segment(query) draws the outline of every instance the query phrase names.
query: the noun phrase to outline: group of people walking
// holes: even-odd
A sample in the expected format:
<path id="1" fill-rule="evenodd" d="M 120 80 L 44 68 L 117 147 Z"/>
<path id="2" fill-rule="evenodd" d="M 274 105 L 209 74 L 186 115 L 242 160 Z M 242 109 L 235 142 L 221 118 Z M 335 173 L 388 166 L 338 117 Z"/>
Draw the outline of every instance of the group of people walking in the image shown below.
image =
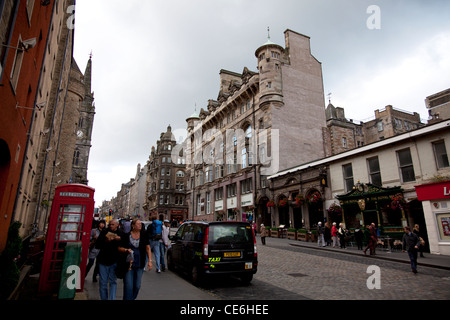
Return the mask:
<path id="1" fill-rule="evenodd" d="M 156 272 L 160 272 L 165 270 L 165 253 L 169 245 L 170 222 L 166 219 L 163 223 L 155 218 L 146 230 L 140 219 L 127 220 L 120 226 L 118 219 L 112 219 L 106 228 L 106 222 L 102 220 L 98 224 L 97 228 L 92 229 L 88 264 L 86 268 L 86 276 L 96 261 L 96 263 L 93 275 L 93 281 L 96 282 L 97 274 L 99 277 L 99 291 L 101 300 L 116 300 L 117 282 L 118 278 L 123 279 L 123 300 L 135 300 L 140 292 L 142 277 L 144 270 L 153 270 L 152 251 L 155 257 Z"/>

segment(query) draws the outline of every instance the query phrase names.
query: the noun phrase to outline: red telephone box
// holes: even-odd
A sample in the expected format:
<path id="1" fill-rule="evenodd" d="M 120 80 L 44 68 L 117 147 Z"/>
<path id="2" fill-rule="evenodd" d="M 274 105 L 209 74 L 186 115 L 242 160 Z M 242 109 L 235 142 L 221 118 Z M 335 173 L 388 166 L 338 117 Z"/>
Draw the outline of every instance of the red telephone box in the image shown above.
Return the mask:
<path id="1" fill-rule="evenodd" d="M 69 184 L 56 187 L 55 194 L 50 215 L 43 261 L 41 270 L 39 288 L 39 293 L 57 293 L 61 278 L 65 253 L 65 247 L 70 243 L 81 243 L 81 265 L 79 265 L 80 275 L 80 282 L 81 288 L 77 291 L 82 291 L 84 286 L 85 271 L 87 262 L 89 248 L 90 236 L 94 211 L 94 189 L 85 185 L 75 184 Z"/>

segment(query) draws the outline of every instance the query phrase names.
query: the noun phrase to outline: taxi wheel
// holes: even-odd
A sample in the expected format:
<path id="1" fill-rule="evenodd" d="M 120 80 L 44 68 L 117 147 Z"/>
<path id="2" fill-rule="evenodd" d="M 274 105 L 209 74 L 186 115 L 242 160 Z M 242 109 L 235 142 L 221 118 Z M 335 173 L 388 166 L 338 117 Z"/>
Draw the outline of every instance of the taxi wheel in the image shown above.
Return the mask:
<path id="1" fill-rule="evenodd" d="M 251 282 L 253 278 L 253 274 L 244 274 L 240 276 L 242 282 L 246 284 L 250 284 L 250 282 Z"/>
<path id="2" fill-rule="evenodd" d="M 199 270 L 197 266 L 193 266 L 191 272 L 191 280 L 194 285 L 196 285 L 196 286 L 201 284 L 203 279 L 202 275 Z"/>

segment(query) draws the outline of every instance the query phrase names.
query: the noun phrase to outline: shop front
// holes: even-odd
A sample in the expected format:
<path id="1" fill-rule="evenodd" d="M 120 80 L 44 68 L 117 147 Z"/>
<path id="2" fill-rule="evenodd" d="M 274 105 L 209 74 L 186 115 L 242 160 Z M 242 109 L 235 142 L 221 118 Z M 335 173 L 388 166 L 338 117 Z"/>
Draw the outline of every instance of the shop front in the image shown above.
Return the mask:
<path id="1" fill-rule="evenodd" d="M 403 197 L 403 191 L 400 187 L 384 188 L 369 184 L 356 183 L 354 189 L 346 194 L 337 196 L 342 209 L 340 217 L 348 229 L 358 228 L 361 226 L 365 227 L 374 222 L 381 236 L 387 236 L 398 239 L 402 237 L 403 231 L 403 227 L 407 225 L 406 202 Z M 330 220 L 337 219 L 334 215 L 332 219 Z"/>
<path id="2" fill-rule="evenodd" d="M 440 182 L 432 183 L 415 186 L 418 200 L 422 202 L 428 236 L 430 251 L 433 254 L 450 255 L 450 181 L 442 181 Z"/>

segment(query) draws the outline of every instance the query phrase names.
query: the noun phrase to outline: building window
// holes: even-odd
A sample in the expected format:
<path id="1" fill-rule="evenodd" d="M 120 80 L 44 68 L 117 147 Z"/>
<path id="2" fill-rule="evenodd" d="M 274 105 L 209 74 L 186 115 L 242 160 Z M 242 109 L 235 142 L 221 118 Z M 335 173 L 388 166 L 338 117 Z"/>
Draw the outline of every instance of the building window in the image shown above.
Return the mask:
<path id="1" fill-rule="evenodd" d="M 260 184 L 261 188 L 265 188 L 267 187 L 267 183 L 266 176 L 262 176 L 261 174 L 260 179 Z"/>
<path id="2" fill-rule="evenodd" d="M 383 122 L 381 121 L 380 120 L 377 124 L 377 128 L 379 132 L 383 131 Z"/>
<path id="3" fill-rule="evenodd" d="M 18 82 L 21 68 L 24 54 L 24 50 L 16 50 L 16 53 L 12 69 L 10 76 L 10 82 L 15 93 Z M 22 41 L 20 37 L 17 46 L 18 48 L 21 41 Z"/>
<path id="4" fill-rule="evenodd" d="M 347 141 L 346 137 L 343 137 L 342 140 L 342 146 L 343 148 L 347 148 Z"/>
<path id="5" fill-rule="evenodd" d="M 232 183 L 234 184 L 227 185 L 227 196 L 228 198 L 236 196 L 237 190 L 236 183 Z"/>
<path id="6" fill-rule="evenodd" d="M 213 166 L 208 166 L 205 173 L 205 181 L 206 183 L 214 181 L 213 180 Z"/>
<path id="7" fill-rule="evenodd" d="M 79 164 L 80 152 L 78 148 L 74 151 L 73 164 L 74 166 L 78 166 Z"/>
<path id="8" fill-rule="evenodd" d="M 223 198 L 223 188 L 221 187 L 217 189 L 216 188 L 214 192 L 215 194 L 215 198 L 216 202 L 218 200 L 222 200 Z"/>
<path id="9" fill-rule="evenodd" d="M 177 177 L 184 177 L 185 176 L 184 172 L 180 170 L 181 171 L 177 171 L 176 174 Z"/>
<path id="10" fill-rule="evenodd" d="M 347 192 L 351 191 L 353 189 L 354 183 L 353 177 L 352 164 L 345 164 L 347 165 L 343 165 L 343 172 L 345 191 Z"/>
<path id="11" fill-rule="evenodd" d="M 211 208 L 210 203 L 210 192 L 207 192 L 206 195 L 206 213 L 209 214 L 211 212 L 210 209 Z"/>
<path id="12" fill-rule="evenodd" d="M 382 185 L 381 175 L 378 156 L 373 158 L 367 159 L 369 174 L 370 183 L 377 186 L 381 187 Z"/>
<path id="13" fill-rule="evenodd" d="M 252 178 L 249 178 L 242 181 L 241 182 L 241 192 L 242 194 L 251 193 L 252 191 Z"/>
<path id="14" fill-rule="evenodd" d="M 182 181 L 176 181 L 176 190 L 183 191 L 184 189 L 184 182 Z"/>
<path id="15" fill-rule="evenodd" d="M 439 169 L 449 167 L 449 162 L 447 153 L 444 141 L 441 141 L 433 143 L 433 147 L 436 160 L 437 168 Z"/>
<path id="16" fill-rule="evenodd" d="M 403 183 L 408 182 L 415 181 L 415 176 L 412 159 L 409 147 L 408 149 L 397 151 L 397 155 L 399 167 L 401 175 L 401 179 Z"/>
<path id="17" fill-rule="evenodd" d="M 200 215 L 201 211 L 201 195 L 197 195 L 197 210 L 196 215 Z"/>
<path id="18" fill-rule="evenodd" d="M 164 184 L 165 184 L 164 180 L 161 180 L 160 183 L 160 190 L 164 189 Z"/>
<path id="19" fill-rule="evenodd" d="M 224 173 L 224 166 L 222 165 L 217 165 L 215 168 L 216 172 L 215 175 L 216 179 L 218 178 L 222 178 Z"/>
<path id="20" fill-rule="evenodd" d="M 247 150 L 245 147 L 242 151 L 241 159 L 242 163 L 242 169 L 247 168 L 248 165 L 247 160 Z"/>
<path id="21" fill-rule="evenodd" d="M 164 195 L 160 195 L 159 205 L 160 203 L 160 205 L 164 204 Z"/>

